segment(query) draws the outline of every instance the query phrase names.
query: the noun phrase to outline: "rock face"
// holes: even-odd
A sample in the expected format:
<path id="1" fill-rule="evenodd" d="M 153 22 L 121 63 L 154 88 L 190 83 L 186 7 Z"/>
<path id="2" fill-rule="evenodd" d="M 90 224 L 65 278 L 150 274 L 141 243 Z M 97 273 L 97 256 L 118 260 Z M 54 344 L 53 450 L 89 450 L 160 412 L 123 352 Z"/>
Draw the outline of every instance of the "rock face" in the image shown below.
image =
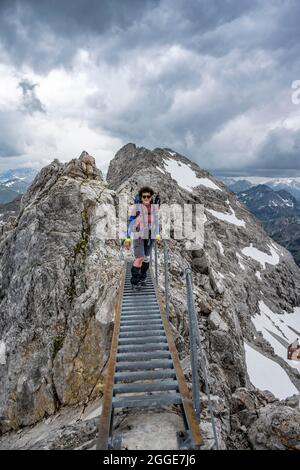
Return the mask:
<path id="1" fill-rule="evenodd" d="M 0 335 L 4 352 L 0 369 L 0 428 L 2 432 L 34 423 L 44 417 L 52 414 L 62 406 L 79 403 L 100 395 L 103 383 L 103 369 L 108 359 L 115 291 L 120 267 L 109 244 L 105 245 L 97 239 L 97 225 L 101 219 L 98 209 L 99 203 L 113 203 L 112 196 L 96 167 L 86 163 L 87 154 L 83 153 L 81 157 L 63 165 L 56 159 L 38 174 L 22 199 L 19 215 L 8 225 L 3 226 L 0 249 L 1 263 L 0 283 L 1 299 Z M 115 270 L 116 275 L 114 279 L 109 278 L 111 269 Z"/>
<path id="2" fill-rule="evenodd" d="M 203 247 L 188 249 L 184 239 L 169 239 L 170 320 L 187 380 L 192 379 L 188 357 L 189 342 L 184 269 L 188 265 L 192 267 L 194 295 L 202 344 L 208 360 L 208 374 L 220 447 L 226 449 L 268 448 L 273 428 L 286 437 L 273 439 L 274 448 L 286 443 L 297 448 L 296 426 L 299 415 L 297 408 L 268 392 L 258 390 L 261 386 L 245 353 L 245 344 L 257 354 L 257 361 L 266 360 L 280 369 L 288 382 L 287 397 L 300 385 L 299 370 L 295 364 L 290 365 L 282 354 L 292 334 L 297 335 L 300 316 L 295 309 L 300 305 L 300 272 L 289 253 L 267 236 L 261 225 L 226 187 L 187 158 L 169 149 L 156 148 L 152 151 L 131 143 L 119 150 L 109 166 L 106 182 L 96 167 L 94 159 L 85 152 L 79 158 L 62 165 L 57 159 L 41 170 L 22 198 L 18 217 L 11 217 L 2 227 L 0 242 L 0 310 L 0 428 L 2 433 L 35 423 L 55 413 L 63 407 L 88 403 L 101 395 L 112 333 L 113 311 L 122 265 L 119 255 L 120 240 L 102 240 L 100 230 L 107 215 L 103 208 L 103 203 L 112 209 L 107 218 L 112 218 L 120 197 L 129 196 L 130 201 L 142 185 L 149 184 L 160 194 L 162 203 L 201 204 L 205 206 L 205 235 Z M 199 382 L 202 401 L 202 427 L 208 449 L 211 444 L 210 422 L 202 370 Z M 161 245 L 158 249 L 159 285 L 163 291 L 163 250 Z M 292 329 L 285 323 L 289 315 L 297 320 Z"/>

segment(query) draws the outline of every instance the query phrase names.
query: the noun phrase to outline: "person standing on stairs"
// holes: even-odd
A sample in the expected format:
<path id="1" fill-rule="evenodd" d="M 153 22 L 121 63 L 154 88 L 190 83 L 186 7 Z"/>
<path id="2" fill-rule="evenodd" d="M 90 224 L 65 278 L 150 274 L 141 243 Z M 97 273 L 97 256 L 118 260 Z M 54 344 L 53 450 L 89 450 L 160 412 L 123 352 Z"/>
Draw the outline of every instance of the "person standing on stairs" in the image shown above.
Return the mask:
<path id="1" fill-rule="evenodd" d="M 158 209 L 160 201 L 159 194 L 156 195 L 154 202 L 153 201 L 154 192 L 152 188 L 144 185 L 135 197 L 135 204 L 132 206 L 128 223 L 127 236 L 124 242 L 125 248 L 129 250 L 131 246 L 131 237 L 134 233 L 133 242 L 134 255 L 135 257 L 131 270 L 131 283 L 134 290 L 140 290 L 142 286 L 146 285 L 147 272 L 149 268 L 151 251 L 155 240 L 160 241 L 161 237 L 159 224 Z"/>

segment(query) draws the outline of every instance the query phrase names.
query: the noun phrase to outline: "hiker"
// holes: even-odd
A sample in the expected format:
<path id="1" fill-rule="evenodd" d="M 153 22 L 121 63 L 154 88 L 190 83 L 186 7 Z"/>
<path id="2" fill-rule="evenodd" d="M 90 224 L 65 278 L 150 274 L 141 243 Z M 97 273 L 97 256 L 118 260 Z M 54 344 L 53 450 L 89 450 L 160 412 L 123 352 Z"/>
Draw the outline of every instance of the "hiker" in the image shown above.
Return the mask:
<path id="1" fill-rule="evenodd" d="M 298 338 L 290 345 L 292 346 L 290 346 L 292 350 L 297 350 L 300 346 L 299 342 L 299 338 Z"/>
<path id="2" fill-rule="evenodd" d="M 293 360 L 300 360 L 300 347 L 299 338 L 296 338 L 296 339 L 293 343 L 289 345 L 288 350 L 288 359 Z"/>
<path id="3" fill-rule="evenodd" d="M 135 204 L 132 206 L 128 223 L 127 236 L 124 242 L 125 248 L 129 250 L 131 246 L 131 236 L 134 232 L 133 228 L 135 228 L 135 235 L 133 239 L 133 246 L 135 259 L 131 269 L 131 283 L 134 290 L 140 290 L 142 286 L 146 285 L 147 272 L 149 268 L 151 251 L 155 240 L 160 241 L 161 239 L 158 215 L 158 207 L 161 200 L 157 194 L 153 203 L 154 192 L 152 188 L 144 185 L 139 191 L 135 198 Z"/>

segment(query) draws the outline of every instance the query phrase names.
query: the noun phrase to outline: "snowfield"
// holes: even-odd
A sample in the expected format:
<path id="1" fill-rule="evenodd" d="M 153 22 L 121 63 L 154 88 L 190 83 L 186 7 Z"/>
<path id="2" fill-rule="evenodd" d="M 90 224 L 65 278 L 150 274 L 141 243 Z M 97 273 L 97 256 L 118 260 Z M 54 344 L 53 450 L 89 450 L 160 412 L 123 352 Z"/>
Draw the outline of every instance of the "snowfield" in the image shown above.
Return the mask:
<path id="1" fill-rule="evenodd" d="M 234 211 L 230 205 L 230 209 L 231 213 L 225 213 L 206 208 L 206 210 L 216 218 L 217 218 L 222 221 L 241 227 L 245 227 L 245 221 L 237 218 Z"/>
<path id="2" fill-rule="evenodd" d="M 273 393 L 276 398 L 283 399 L 299 393 L 287 374 L 280 366 L 280 365 L 268 358 L 247 344 L 244 343 L 248 375 L 252 384 L 257 388 L 261 390 L 268 390 Z"/>
<path id="3" fill-rule="evenodd" d="M 277 265 L 279 262 L 280 258 L 277 252 L 274 248 L 274 247 L 269 245 L 268 247 L 271 251 L 271 255 L 264 252 L 254 247 L 252 243 L 251 242 L 250 246 L 245 248 L 241 250 L 244 255 L 252 258 L 260 263 L 263 269 L 267 268 L 266 267 L 266 263 L 268 263 L 272 265 Z"/>
<path id="4" fill-rule="evenodd" d="M 204 186 L 210 189 L 222 191 L 215 183 L 208 178 L 199 178 L 192 169 L 189 165 L 179 162 L 173 159 L 164 159 L 165 171 L 169 172 L 174 180 L 184 189 L 190 192 L 196 187 L 200 185 Z M 156 167 L 161 171 L 161 168 Z"/>
<path id="5" fill-rule="evenodd" d="M 300 361 L 292 361 L 287 359 L 287 347 L 298 337 L 300 337 L 300 307 L 295 308 L 294 313 L 276 314 L 262 301 L 260 301 L 259 306 L 260 312 L 251 319 L 257 331 L 261 332 L 263 336 L 269 343 L 273 347 L 275 354 L 284 359 L 290 366 L 300 370 Z"/>

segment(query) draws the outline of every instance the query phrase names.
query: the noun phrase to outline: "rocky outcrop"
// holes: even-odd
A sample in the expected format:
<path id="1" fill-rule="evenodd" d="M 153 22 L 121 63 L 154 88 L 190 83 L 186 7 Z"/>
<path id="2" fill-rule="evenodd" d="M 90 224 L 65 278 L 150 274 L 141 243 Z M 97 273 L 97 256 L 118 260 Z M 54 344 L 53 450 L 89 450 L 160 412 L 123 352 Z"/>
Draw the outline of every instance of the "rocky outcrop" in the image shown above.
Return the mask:
<path id="1" fill-rule="evenodd" d="M 98 238 L 97 229 L 102 217 L 98 212 L 99 203 L 113 204 L 113 197 L 98 169 L 94 166 L 93 159 L 84 152 L 79 159 L 74 159 L 65 165 L 56 160 L 42 169 L 22 198 L 19 216 L 9 225 L 4 227 L 0 243 L 1 262 L 0 283 L 1 299 L 0 337 L 5 349 L 4 359 L 0 367 L 0 428 L 2 432 L 28 425 L 54 413 L 60 407 L 87 401 L 101 394 L 104 379 L 103 371 L 108 359 L 112 327 L 114 299 L 117 288 L 120 266 L 115 254 L 113 242 L 105 244 Z M 116 277 L 111 279 L 111 269 L 115 271 Z"/>
<path id="2" fill-rule="evenodd" d="M 259 410 L 259 417 L 251 426 L 248 432 L 249 440 L 253 448 L 257 450 L 300 450 L 300 410 L 286 406 L 276 404 L 270 404 Z"/>

